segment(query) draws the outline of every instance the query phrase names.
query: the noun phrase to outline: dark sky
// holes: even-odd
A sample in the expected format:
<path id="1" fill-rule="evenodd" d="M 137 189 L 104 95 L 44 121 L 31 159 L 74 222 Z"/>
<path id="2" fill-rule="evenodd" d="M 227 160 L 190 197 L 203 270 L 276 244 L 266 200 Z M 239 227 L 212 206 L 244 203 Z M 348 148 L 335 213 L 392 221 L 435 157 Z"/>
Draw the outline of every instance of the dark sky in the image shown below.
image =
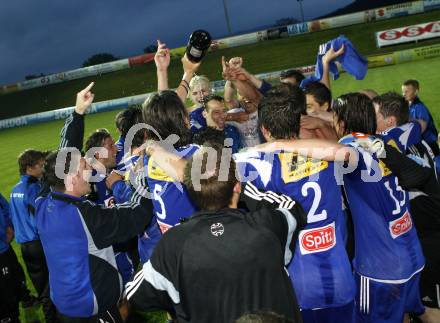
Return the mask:
<path id="1" fill-rule="evenodd" d="M 42 73 L 51 74 L 81 67 L 83 61 L 95 53 L 108 52 L 122 58 L 141 54 L 143 48 L 152 43 L 158 38 L 166 42 L 170 48 L 182 46 L 187 42 L 188 35 L 194 30 L 201 28 L 208 30 L 214 38 L 224 37 L 227 33 L 222 0 L 76 0 L 72 1 L 54 0 L 0 0 L 0 84 L 12 83 L 23 80 L 25 75 Z M 277 19 L 284 17 L 293 17 L 300 19 L 299 6 L 297 0 L 226 0 L 233 33 L 255 28 L 261 26 L 274 24 Z M 305 20 L 320 16 L 353 2 L 353 0 L 303 0 Z"/>

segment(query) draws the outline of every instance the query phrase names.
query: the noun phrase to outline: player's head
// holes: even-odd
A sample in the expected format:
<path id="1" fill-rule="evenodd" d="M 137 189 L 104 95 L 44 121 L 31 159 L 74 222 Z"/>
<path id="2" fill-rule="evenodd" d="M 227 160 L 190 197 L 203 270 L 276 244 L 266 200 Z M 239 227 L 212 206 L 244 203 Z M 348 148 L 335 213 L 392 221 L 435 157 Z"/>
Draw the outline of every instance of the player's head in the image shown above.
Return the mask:
<path id="1" fill-rule="evenodd" d="M 303 92 L 299 91 L 300 92 L 290 94 L 279 92 L 272 92 L 267 94 L 260 102 L 258 110 L 259 124 L 262 131 L 263 135 L 267 141 L 271 141 L 279 139 L 288 139 L 297 138 L 299 133 L 301 115 L 305 109 L 305 100 Z"/>
<path id="2" fill-rule="evenodd" d="M 167 90 L 153 95 L 145 101 L 142 108 L 143 122 L 150 126 L 146 131 L 146 136 L 148 139 L 159 140 L 164 140 L 171 135 L 176 135 L 180 138 L 176 145 L 183 146 L 189 143 L 190 137 L 189 123 L 187 110 L 181 100 L 174 91 Z"/>
<path id="3" fill-rule="evenodd" d="M 296 85 L 292 85 L 291 83 L 282 83 L 272 87 L 267 93 L 268 94 L 272 94 L 278 96 L 291 96 L 297 98 L 299 98 L 304 101 L 304 105 L 301 105 L 302 111 L 301 109 L 301 114 L 306 115 L 307 111 L 305 102 L 306 102 L 305 96 L 303 91 L 300 87 Z"/>
<path id="4" fill-rule="evenodd" d="M 86 152 L 88 152 L 93 148 L 104 148 L 107 152 L 97 152 L 93 155 L 97 161 L 101 163 L 108 170 L 116 166 L 116 160 L 117 148 L 113 139 L 111 135 L 107 129 L 98 129 L 94 132 L 90 134 L 86 141 L 85 146 Z"/>
<path id="5" fill-rule="evenodd" d="M 203 104 L 203 98 L 211 93 L 211 87 L 209 79 L 205 76 L 202 75 L 200 76 L 197 75 L 192 78 L 189 84 L 189 96 L 194 105 L 198 105 Z"/>
<path id="6" fill-rule="evenodd" d="M 86 172 L 90 170 L 90 168 L 83 157 L 79 154 L 76 155 L 66 151 L 61 150 L 53 152 L 48 155 L 44 164 L 44 181 L 50 186 L 53 191 L 62 192 L 68 192 L 74 196 L 81 197 L 91 192 L 91 186 L 88 180 L 88 176 Z M 61 157 L 57 159 L 59 152 Z M 65 174 L 62 176 L 58 175 Z"/>
<path id="7" fill-rule="evenodd" d="M 372 100 L 379 95 L 375 90 L 371 89 L 362 89 L 364 90 L 360 90 L 359 93 L 366 95 L 368 97 Z"/>
<path id="8" fill-rule="evenodd" d="M 379 96 L 378 96 L 373 99 L 373 104 L 375 109 L 377 122 L 377 132 L 381 132 L 385 131 L 390 128 L 402 125 L 408 122 L 409 118 L 409 109 L 408 102 L 400 95 L 394 92 L 388 92 Z"/>
<path id="9" fill-rule="evenodd" d="M 237 179 L 236 174 L 236 166 L 234 161 L 230 156 L 222 159 L 222 145 L 212 145 L 210 146 L 204 146 L 197 151 L 188 162 L 185 169 L 184 178 L 184 183 L 188 190 L 189 195 L 191 199 L 200 210 L 217 211 L 230 206 L 236 207 L 241 189 L 240 183 Z"/>
<path id="10" fill-rule="evenodd" d="M 333 105 L 334 117 L 334 125 L 338 135 L 340 137 L 350 133 L 357 132 L 368 134 L 376 134 L 376 114 L 371 100 L 366 95 L 358 93 L 349 93 L 344 95 L 343 95 L 336 99 Z"/>
<path id="11" fill-rule="evenodd" d="M 206 127 L 206 128 L 194 134 L 192 139 L 193 143 L 200 145 L 215 145 L 215 144 L 219 145 L 223 145 L 225 140 L 225 133 L 222 131 L 215 129 L 211 127 Z"/>
<path id="12" fill-rule="evenodd" d="M 332 98 L 330 90 L 323 84 L 319 82 L 312 82 L 308 84 L 304 90 L 305 96 L 306 94 L 307 112 L 308 114 L 312 114 L 318 112 L 324 111 L 328 111 L 331 107 Z"/>
<path id="13" fill-rule="evenodd" d="M 115 118 L 115 124 L 122 137 L 125 137 L 132 126 L 142 121 L 142 110 L 138 107 L 130 107 L 118 113 Z"/>
<path id="14" fill-rule="evenodd" d="M 292 69 L 290 70 L 282 71 L 280 74 L 280 82 L 283 83 L 288 83 L 294 85 L 299 86 L 303 79 L 305 78 L 303 74 L 296 70 Z"/>
<path id="15" fill-rule="evenodd" d="M 208 126 L 222 131 L 225 127 L 227 109 L 225 105 L 224 100 L 221 96 L 211 94 L 203 98 L 204 107 L 204 111 L 202 112 L 203 116 L 206 120 Z"/>
<path id="16" fill-rule="evenodd" d="M 46 155 L 45 152 L 35 150 L 31 149 L 27 149 L 21 153 L 18 157 L 18 162 L 20 175 L 29 175 L 37 178 L 41 178 L 43 173 L 43 168 L 44 160 Z"/>
<path id="17" fill-rule="evenodd" d="M 404 82 L 402 86 L 402 94 L 407 101 L 412 102 L 417 97 L 419 89 L 419 82 L 416 80 L 408 80 Z"/>

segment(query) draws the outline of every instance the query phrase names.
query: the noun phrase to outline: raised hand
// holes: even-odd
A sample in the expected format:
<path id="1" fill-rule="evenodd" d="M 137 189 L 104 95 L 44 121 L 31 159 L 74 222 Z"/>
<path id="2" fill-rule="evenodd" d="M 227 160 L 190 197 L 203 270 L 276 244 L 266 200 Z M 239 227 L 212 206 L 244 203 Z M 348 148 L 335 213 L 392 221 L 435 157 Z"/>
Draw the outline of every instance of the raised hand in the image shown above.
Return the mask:
<path id="1" fill-rule="evenodd" d="M 243 61 L 242 58 L 238 57 L 233 58 L 227 62 L 224 56 L 222 56 L 222 76 L 225 80 L 234 81 L 238 80 L 243 81 L 249 80 L 248 79 L 247 71 L 243 69 L 241 65 Z"/>
<path id="2" fill-rule="evenodd" d="M 117 173 L 118 172 L 112 171 L 106 178 L 105 180 L 107 188 L 110 189 L 111 189 L 114 183 L 118 181 L 124 180 L 124 176 Z"/>
<path id="3" fill-rule="evenodd" d="M 170 63 L 170 52 L 165 43 L 161 43 L 161 41 L 157 39 L 157 51 L 154 57 L 154 59 L 156 66 L 158 70 L 163 71 L 167 70 L 168 67 Z"/>
<path id="4" fill-rule="evenodd" d="M 323 57 L 323 62 L 327 62 L 328 63 L 332 61 L 343 54 L 344 52 L 344 45 L 342 45 L 340 49 L 337 51 L 334 50 L 332 46 Z"/>
<path id="5" fill-rule="evenodd" d="M 197 71 L 201 64 L 201 62 L 195 63 L 189 60 L 186 54 L 182 57 L 182 59 L 181 60 L 184 72 L 185 73 L 189 74 L 193 74 Z"/>
<path id="6" fill-rule="evenodd" d="M 94 95 L 91 91 L 92 87 L 94 86 L 94 82 L 91 82 L 86 88 L 77 93 L 76 100 L 75 108 L 75 112 L 79 114 L 85 114 L 87 110 L 91 105 L 93 101 L 94 97 Z"/>
<path id="7" fill-rule="evenodd" d="M 234 57 L 229 60 L 229 65 L 230 69 L 235 70 L 241 68 L 243 63 L 243 59 L 240 57 Z"/>

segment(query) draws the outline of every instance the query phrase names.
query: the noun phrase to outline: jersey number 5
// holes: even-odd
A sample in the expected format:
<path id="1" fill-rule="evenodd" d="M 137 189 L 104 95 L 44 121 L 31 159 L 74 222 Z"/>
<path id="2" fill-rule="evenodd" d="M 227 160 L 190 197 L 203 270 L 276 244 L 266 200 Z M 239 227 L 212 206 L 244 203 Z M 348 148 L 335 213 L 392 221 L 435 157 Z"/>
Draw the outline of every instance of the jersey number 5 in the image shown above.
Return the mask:
<path id="1" fill-rule="evenodd" d="M 163 188 L 162 187 L 160 184 L 155 184 L 153 192 L 153 196 L 154 200 L 158 202 L 160 205 L 161 212 L 158 212 L 156 209 L 156 216 L 160 219 L 164 220 L 166 217 L 166 211 L 163 199 L 161 197 Z"/>

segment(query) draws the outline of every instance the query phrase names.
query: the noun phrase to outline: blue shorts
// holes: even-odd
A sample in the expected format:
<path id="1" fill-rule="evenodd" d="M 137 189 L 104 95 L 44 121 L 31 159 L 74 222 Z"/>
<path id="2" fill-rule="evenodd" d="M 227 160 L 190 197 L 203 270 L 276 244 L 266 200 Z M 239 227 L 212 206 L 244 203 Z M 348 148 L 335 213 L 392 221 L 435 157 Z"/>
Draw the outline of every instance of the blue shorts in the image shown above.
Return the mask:
<path id="1" fill-rule="evenodd" d="M 423 314 L 425 310 L 421 301 L 419 285 L 420 273 L 415 274 L 412 278 L 404 283 L 398 284 L 386 283 L 378 282 L 355 272 L 355 278 L 357 287 L 356 302 L 356 322 L 393 323 L 403 323 L 404 313 Z"/>
<path id="2" fill-rule="evenodd" d="M 301 310 L 301 313 L 304 323 L 340 323 L 342 322 L 346 323 L 350 323 L 354 322 L 354 300 L 348 304 L 343 306 L 330 308 L 326 308 L 313 310 Z"/>

